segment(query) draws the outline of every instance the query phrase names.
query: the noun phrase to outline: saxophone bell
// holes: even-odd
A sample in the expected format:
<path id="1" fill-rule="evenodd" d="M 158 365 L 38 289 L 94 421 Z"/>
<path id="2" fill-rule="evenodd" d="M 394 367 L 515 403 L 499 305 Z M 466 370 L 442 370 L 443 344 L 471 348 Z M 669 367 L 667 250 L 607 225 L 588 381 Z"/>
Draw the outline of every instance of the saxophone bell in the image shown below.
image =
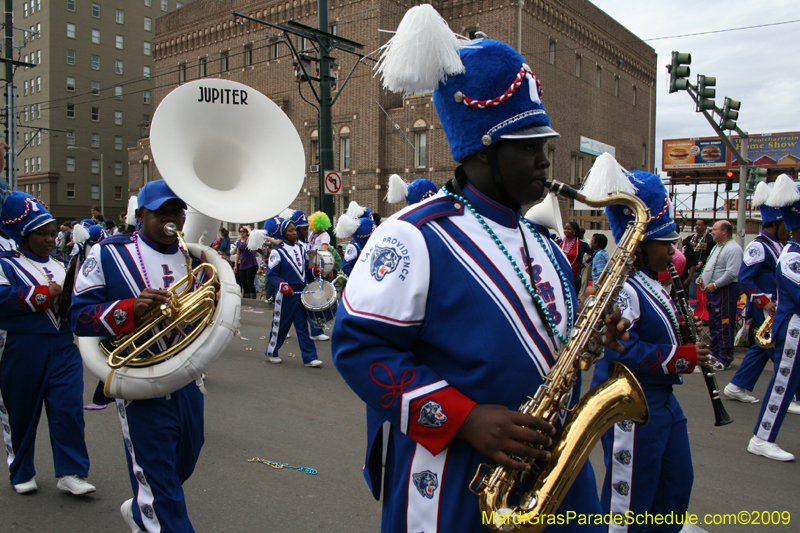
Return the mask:
<path id="1" fill-rule="evenodd" d="M 770 315 L 765 319 L 763 323 L 756 331 L 754 336 L 755 340 L 759 347 L 766 349 L 774 347 L 774 343 L 772 339 L 772 328 L 774 320 L 774 316 Z"/>

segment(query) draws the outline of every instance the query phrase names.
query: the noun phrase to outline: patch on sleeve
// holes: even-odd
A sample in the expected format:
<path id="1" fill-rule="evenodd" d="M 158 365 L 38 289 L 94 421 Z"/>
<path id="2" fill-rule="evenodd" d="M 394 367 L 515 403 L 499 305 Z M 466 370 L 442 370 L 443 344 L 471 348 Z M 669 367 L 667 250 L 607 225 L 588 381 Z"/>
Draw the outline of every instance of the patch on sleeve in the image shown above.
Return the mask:
<path id="1" fill-rule="evenodd" d="M 96 269 L 98 265 L 96 258 L 91 255 L 84 263 L 81 268 L 82 275 L 85 277 L 88 277 L 92 271 Z"/>
<path id="2" fill-rule="evenodd" d="M 433 400 L 428 400 L 420 409 L 420 416 L 417 422 L 426 427 L 432 428 L 441 427 L 448 419 L 443 410 L 441 405 Z"/>
<path id="3" fill-rule="evenodd" d="M 372 256 L 370 266 L 370 272 L 373 278 L 380 282 L 389 274 L 395 271 L 399 264 L 400 256 L 393 247 L 387 247 L 375 246 Z"/>
<path id="4" fill-rule="evenodd" d="M 751 265 L 765 261 L 765 253 L 763 247 L 760 243 L 756 242 L 751 242 L 748 246 L 744 254 L 744 263 L 747 265 Z"/>
<path id="5" fill-rule="evenodd" d="M 344 260 L 347 261 L 352 261 L 356 259 L 358 255 L 358 251 L 356 247 L 352 244 L 349 244 L 345 252 L 345 255 Z"/>
<path id="6" fill-rule="evenodd" d="M 277 265 L 281 263 L 280 255 L 278 251 L 277 250 L 273 250 L 270 254 L 268 262 L 268 267 L 271 269 L 275 267 Z"/>

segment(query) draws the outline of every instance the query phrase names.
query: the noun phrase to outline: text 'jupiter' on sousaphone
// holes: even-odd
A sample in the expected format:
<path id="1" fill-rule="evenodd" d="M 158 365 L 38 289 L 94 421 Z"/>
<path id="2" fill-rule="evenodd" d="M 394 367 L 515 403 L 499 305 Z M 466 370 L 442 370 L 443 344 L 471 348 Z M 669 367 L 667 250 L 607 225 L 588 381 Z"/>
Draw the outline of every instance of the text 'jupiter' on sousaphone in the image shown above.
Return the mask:
<path id="1" fill-rule="evenodd" d="M 154 160 L 162 177 L 170 187 L 188 206 L 182 239 L 193 257 L 198 258 L 204 252 L 220 286 L 210 318 L 204 318 L 205 326 L 189 345 L 166 357 L 157 357 L 151 365 L 137 357 L 135 366 L 121 365 L 106 354 L 98 343 L 98 338 L 79 338 L 80 351 L 89 370 L 105 384 L 105 396 L 133 400 L 162 397 L 200 378 L 227 346 L 238 328 L 241 311 L 241 293 L 230 265 L 208 246 L 215 239 L 221 220 L 238 223 L 263 220 L 283 210 L 293 202 L 302 187 L 305 167 L 304 150 L 299 136 L 290 120 L 277 105 L 264 95 L 248 86 L 227 80 L 203 79 L 181 85 L 167 95 L 156 110 L 150 129 L 150 142 Z M 193 324 L 200 311 L 188 293 L 175 298 L 175 306 L 169 310 L 173 317 L 164 312 L 166 322 L 188 319 Z M 107 346 L 117 339 L 99 339 Z M 169 328 L 163 322 L 158 329 Z M 186 297 L 186 306 L 179 300 Z"/>

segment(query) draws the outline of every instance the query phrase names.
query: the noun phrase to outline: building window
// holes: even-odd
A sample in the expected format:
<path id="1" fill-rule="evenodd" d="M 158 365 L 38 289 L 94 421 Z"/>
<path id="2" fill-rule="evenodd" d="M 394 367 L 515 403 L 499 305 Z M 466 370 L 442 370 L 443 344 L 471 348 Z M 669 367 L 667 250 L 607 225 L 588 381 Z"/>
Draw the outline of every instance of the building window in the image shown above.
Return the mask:
<path id="1" fill-rule="evenodd" d="M 143 46 L 143 51 L 144 55 L 150 56 L 151 54 L 151 43 L 146 41 L 144 41 Z"/>
<path id="2" fill-rule="evenodd" d="M 76 52 L 73 50 L 69 50 L 69 48 L 66 52 L 66 61 L 68 65 L 75 65 L 76 57 Z"/>
<path id="3" fill-rule="evenodd" d="M 121 86 L 115 86 L 115 98 L 121 100 L 123 97 L 123 87 Z"/>
<path id="4" fill-rule="evenodd" d="M 147 7 L 151 7 L 152 3 L 151 0 L 144 0 L 144 5 Z"/>
<path id="5" fill-rule="evenodd" d="M 164 11 L 168 11 L 168 0 L 161 0 L 161 10 Z"/>
<path id="6" fill-rule="evenodd" d="M 570 159 L 570 183 L 574 185 L 580 186 L 582 181 L 583 175 L 583 156 L 572 155 Z"/>
<path id="7" fill-rule="evenodd" d="M 124 11 L 120 9 L 116 9 L 116 23 L 120 24 L 124 24 Z"/>
<path id="8" fill-rule="evenodd" d="M 94 148 L 99 148 L 100 146 L 100 134 L 98 133 L 91 133 L 91 146 Z"/>
<path id="9" fill-rule="evenodd" d="M 199 59 L 199 78 L 203 78 L 207 76 L 207 58 L 204 57 Z"/>
<path id="10" fill-rule="evenodd" d="M 244 66 L 252 66 L 253 62 L 253 47 L 251 43 L 244 45 Z"/>
<path id="11" fill-rule="evenodd" d="M 272 60 L 273 59 L 278 59 L 280 56 L 280 43 L 274 43 L 273 45 L 269 46 L 268 53 L 268 59 Z"/>
<path id="12" fill-rule="evenodd" d="M 114 174 L 120 177 L 123 173 L 123 165 L 122 161 L 115 161 L 114 166 Z"/>
<path id="13" fill-rule="evenodd" d="M 100 44 L 100 30 L 98 29 L 92 29 L 91 32 L 91 42 L 94 44 Z"/>
<path id="14" fill-rule="evenodd" d="M 550 164 L 547 170 L 547 174 L 548 178 L 547 179 L 551 181 L 554 179 L 554 169 L 555 149 L 549 148 L 547 154 Z"/>
<path id="15" fill-rule="evenodd" d="M 100 163 L 99 159 L 92 159 L 91 162 L 91 173 L 94 174 L 99 174 L 100 172 Z"/>
<path id="16" fill-rule="evenodd" d="M 123 61 L 121 60 L 115 60 L 115 70 L 116 74 L 123 74 Z"/>
<path id="17" fill-rule="evenodd" d="M 582 58 L 580 54 L 576 54 L 575 59 L 575 76 L 579 78 L 581 77 L 581 68 Z"/>
<path id="18" fill-rule="evenodd" d="M 229 55 L 227 51 L 223 51 L 220 55 L 220 72 L 227 72 L 229 69 Z"/>
<path id="19" fill-rule="evenodd" d="M 41 50 L 37 50 L 36 53 L 36 64 L 39 65 L 41 64 Z"/>
<path id="20" fill-rule="evenodd" d="M 100 82 L 98 81 L 92 81 L 91 84 L 91 91 L 93 95 L 99 95 L 100 87 Z"/>
<path id="21" fill-rule="evenodd" d="M 28 159 L 24 159 L 24 172 L 25 174 L 29 173 L 29 163 Z M 27 192 L 28 185 L 25 185 L 26 191 Z"/>
<path id="22" fill-rule="evenodd" d="M 180 65 L 179 63 L 179 78 L 178 82 L 181 83 L 185 83 L 186 81 L 186 65 L 185 63 L 181 63 Z"/>
<path id="23" fill-rule="evenodd" d="M 149 66 L 143 66 L 143 78 L 145 79 L 149 79 L 151 76 L 151 67 Z"/>
<path id="24" fill-rule="evenodd" d="M 76 35 L 76 27 L 74 23 L 67 23 L 67 37 L 73 39 L 75 39 Z"/>
<path id="25" fill-rule="evenodd" d="M 123 116 L 122 111 L 115 111 L 115 124 L 118 125 L 122 125 L 122 118 Z"/>
<path id="26" fill-rule="evenodd" d="M 42 161 L 42 160 L 41 156 L 37 156 L 36 162 L 37 164 L 37 171 L 41 171 Z M 40 185 L 39 183 L 38 188 L 39 195 L 41 195 L 41 183 Z"/>
<path id="27" fill-rule="evenodd" d="M 350 150 L 351 146 L 350 133 L 350 128 L 347 126 L 343 126 L 340 130 L 340 170 L 344 171 L 350 169 Z"/>
<path id="28" fill-rule="evenodd" d="M 36 104 L 36 111 L 37 117 L 35 118 L 41 118 L 41 104 Z"/>
<path id="29" fill-rule="evenodd" d="M 121 136 L 115 136 L 115 150 L 122 150 L 123 141 L 123 137 Z"/>
<path id="30" fill-rule="evenodd" d="M 23 95 L 26 96 L 28 95 L 28 86 L 29 88 L 28 82 L 26 79 L 23 83 L 23 89 L 24 87 Z"/>
<path id="31" fill-rule="evenodd" d="M 116 35 L 115 38 L 115 45 L 117 49 L 123 49 L 124 47 L 124 37 L 121 35 Z"/>
<path id="32" fill-rule="evenodd" d="M 333 35 L 338 35 L 338 28 L 337 24 L 330 24 L 329 27 L 329 33 L 331 33 Z"/>
<path id="33" fill-rule="evenodd" d="M 144 17 L 144 30 L 147 31 L 152 31 L 152 19 L 149 17 Z"/>
<path id="34" fill-rule="evenodd" d="M 99 70 L 100 68 L 100 56 L 98 55 L 92 55 L 92 62 L 91 66 L 93 70 Z"/>
<path id="35" fill-rule="evenodd" d="M 92 183 L 91 188 L 91 199 L 94 200 L 99 200 L 100 198 L 100 186 Z"/>
<path id="36" fill-rule="evenodd" d="M 98 122 L 100 118 L 99 115 L 99 107 L 92 107 L 91 109 L 91 113 L 92 121 Z"/>
<path id="37" fill-rule="evenodd" d="M 150 115 L 148 114 L 143 114 L 142 117 L 142 125 L 147 126 L 149 126 L 150 119 Z"/>
<path id="38" fill-rule="evenodd" d="M 311 158 L 312 164 L 317 165 L 319 164 L 319 139 L 318 130 L 312 130 L 310 137 L 310 144 Z"/>
<path id="39" fill-rule="evenodd" d="M 614 96 L 617 97 L 619 96 L 619 88 L 620 80 L 618 76 L 615 76 L 614 85 Z"/>
<path id="40" fill-rule="evenodd" d="M 151 94 L 149 90 L 143 90 L 142 94 L 143 96 L 143 104 L 150 104 L 151 102 Z"/>
<path id="41" fill-rule="evenodd" d="M 41 77 L 37 77 L 36 80 L 36 92 L 41 92 Z M 635 102 L 634 103 L 635 105 Z"/>
<path id="42" fill-rule="evenodd" d="M 67 0 L 67 7 L 68 11 L 75 11 L 75 0 Z"/>
<path id="43" fill-rule="evenodd" d="M 25 19 L 28 15 L 28 5 L 27 1 L 25 2 L 23 2 L 23 15 Z"/>
<path id="44" fill-rule="evenodd" d="M 642 147 L 642 161 L 641 165 L 646 171 L 647 159 L 647 144 L 643 142 Z"/>
<path id="45" fill-rule="evenodd" d="M 75 131 L 71 130 L 68 130 L 66 134 L 66 143 L 69 147 L 70 146 L 75 144 Z"/>
<path id="46" fill-rule="evenodd" d="M 426 160 L 427 162 L 426 153 L 427 150 L 426 145 L 427 137 L 426 132 L 422 131 L 423 132 L 415 132 L 415 168 L 422 168 L 426 167 Z"/>
<path id="47" fill-rule="evenodd" d="M 114 191 L 114 199 L 118 201 L 123 199 L 122 194 L 123 196 L 122 187 L 120 186 L 115 186 Z"/>
<path id="48" fill-rule="evenodd" d="M 70 104 L 68 103 L 66 107 L 66 114 L 67 118 L 75 118 L 75 106 L 74 104 Z M 27 115 L 27 107 L 25 110 Z"/>
<path id="49" fill-rule="evenodd" d="M 149 162 L 146 161 L 142 163 L 142 169 L 143 183 L 145 184 L 149 182 L 150 181 L 149 170 Z"/>
<path id="50" fill-rule="evenodd" d="M 637 95 L 638 91 L 636 86 L 634 85 L 632 88 L 632 105 L 635 106 L 637 105 Z"/>
<path id="51" fill-rule="evenodd" d="M 602 67 L 598 65 L 596 69 L 596 85 L 598 88 L 601 87 L 602 75 Z"/>
<path id="52" fill-rule="evenodd" d="M 66 186 L 67 198 L 71 198 L 74 199 L 75 197 L 75 184 L 73 183 L 67 183 Z"/>
<path id="53" fill-rule="evenodd" d="M 66 171 L 69 172 L 75 172 L 75 158 L 73 157 L 67 157 L 66 160 Z"/>
<path id="54" fill-rule="evenodd" d="M 74 92 L 75 90 L 75 78 L 73 77 L 67 77 L 67 81 L 66 86 L 67 91 Z"/>
<path id="55" fill-rule="evenodd" d="M 551 39 L 549 42 L 549 55 L 548 60 L 551 65 L 555 65 L 556 51 L 556 41 Z"/>
<path id="56" fill-rule="evenodd" d="M 100 18 L 100 4 L 96 3 L 92 3 L 92 17 L 96 18 Z"/>
<path id="57" fill-rule="evenodd" d="M 29 111 L 28 107 L 24 107 L 23 110 L 23 114 L 22 112 L 24 122 L 28 122 L 29 118 Z M 71 118 L 74 118 L 74 104 L 73 107 L 73 117 Z"/>

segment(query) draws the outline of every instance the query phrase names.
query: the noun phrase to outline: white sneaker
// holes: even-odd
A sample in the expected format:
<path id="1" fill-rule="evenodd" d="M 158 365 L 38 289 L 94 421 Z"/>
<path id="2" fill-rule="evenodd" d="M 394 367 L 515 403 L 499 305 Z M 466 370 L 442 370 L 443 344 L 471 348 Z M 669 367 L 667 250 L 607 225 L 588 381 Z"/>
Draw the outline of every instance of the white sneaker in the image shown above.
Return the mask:
<path id="1" fill-rule="evenodd" d="M 713 369 L 715 372 L 719 372 L 724 371 L 728 368 L 722 363 L 723 362 L 717 361 L 711 365 L 712 371 Z"/>
<path id="2" fill-rule="evenodd" d="M 14 489 L 15 489 L 17 493 L 22 494 L 33 492 L 38 490 L 38 486 L 35 480 L 35 478 L 31 478 L 29 481 L 22 483 L 14 485 Z"/>
<path id="3" fill-rule="evenodd" d="M 800 414 L 800 401 L 794 400 L 792 401 L 791 401 L 789 406 L 787 410 L 788 413 L 795 414 Z"/>
<path id="4" fill-rule="evenodd" d="M 304 366 L 309 367 L 320 367 L 324 364 L 323 363 L 322 361 L 317 359 L 305 364 L 304 365 Z"/>
<path id="5" fill-rule="evenodd" d="M 792 454 L 781 449 L 777 444 L 762 440 L 757 444 L 755 435 L 750 441 L 747 448 L 747 451 L 753 454 L 762 456 L 779 461 L 791 461 L 795 460 L 795 456 Z"/>
<path id="6" fill-rule="evenodd" d="M 760 400 L 746 393 L 744 390 L 740 389 L 736 391 L 732 389 L 729 383 L 724 389 L 724 393 L 727 397 L 738 400 L 745 403 L 758 403 Z"/>
<path id="7" fill-rule="evenodd" d="M 91 493 L 96 491 L 96 487 L 87 482 L 84 477 L 77 475 L 66 475 L 58 477 L 57 488 L 61 490 L 67 491 L 74 495 L 81 495 Z"/>
<path id="8" fill-rule="evenodd" d="M 282 359 L 279 357 L 268 357 L 268 361 L 271 363 L 276 364 L 278 364 L 282 362 Z"/>
<path id="9" fill-rule="evenodd" d="M 320 335 L 309 337 L 313 340 L 318 341 L 327 341 L 331 338 L 330 337 L 324 334 L 320 334 Z"/>
<path id="10" fill-rule="evenodd" d="M 134 520 L 132 509 L 133 503 L 133 499 L 129 499 L 121 504 L 120 511 L 125 521 L 131 529 L 131 533 L 146 533 L 145 531 L 141 530 Z"/>

